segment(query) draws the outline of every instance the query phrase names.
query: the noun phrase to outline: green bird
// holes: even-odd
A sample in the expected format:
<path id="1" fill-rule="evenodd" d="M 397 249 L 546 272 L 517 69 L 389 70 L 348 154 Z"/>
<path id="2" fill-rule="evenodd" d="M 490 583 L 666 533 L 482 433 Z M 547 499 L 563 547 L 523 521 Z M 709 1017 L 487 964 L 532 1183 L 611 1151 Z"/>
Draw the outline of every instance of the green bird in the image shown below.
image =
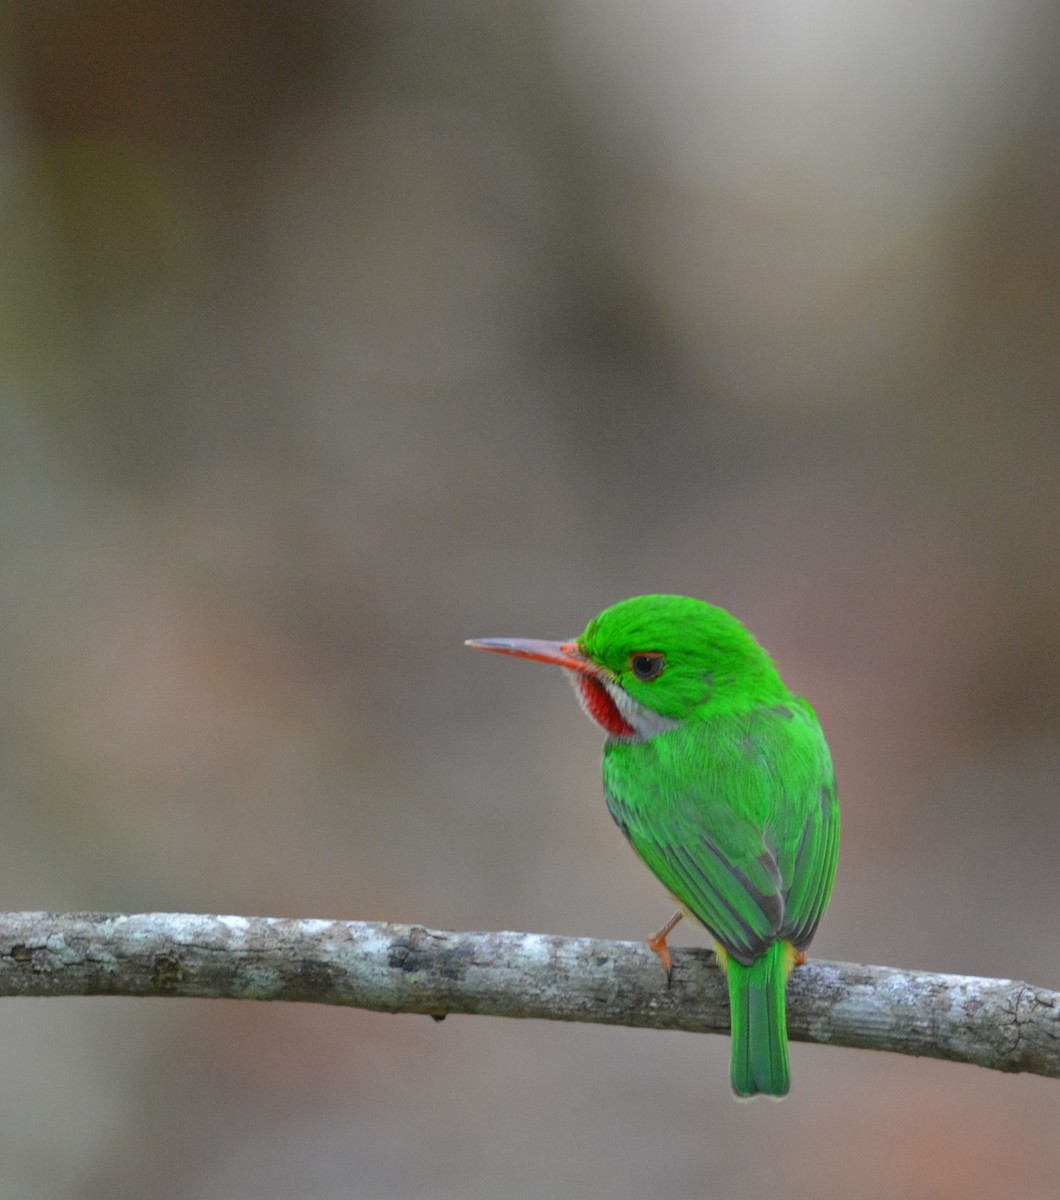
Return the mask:
<path id="1" fill-rule="evenodd" d="M 840 819 L 831 757 L 812 706 L 789 691 L 768 654 L 739 621 L 720 608 L 681 595 L 646 595 L 625 600 L 599 613 L 576 640 L 562 643 L 519 639 L 469 640 L 471 647 L 557 665 L 568 671 L 584 711 L 607 734 L 603 755 L 603 783 L 608 810 L 638 855 L 675 898 L 681 909 L 649 943 L 671 971 L 666 936 L 686 912 L 709 931 L 727 978 L 731 1012 L 731 1084 L 737 1098 L 786 1096 L 790 1086 L 785 987 L 792 966 L 801 962 L 829 900 L 837 862 Z"/>

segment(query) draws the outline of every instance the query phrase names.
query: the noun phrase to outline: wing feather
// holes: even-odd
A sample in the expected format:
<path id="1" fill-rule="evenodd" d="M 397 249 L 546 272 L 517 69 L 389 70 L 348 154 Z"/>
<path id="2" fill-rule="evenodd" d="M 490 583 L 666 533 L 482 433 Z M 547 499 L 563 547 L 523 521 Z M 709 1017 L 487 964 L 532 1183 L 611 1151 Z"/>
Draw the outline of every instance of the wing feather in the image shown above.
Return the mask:
<path id="1" fill-rule="evenodd" d="M 823 737 L 808 704 L 762 709 L 740 717 L 699 722 L 641 743 L 610 743 L 605 752 L 605 792 L 610 812 L 646 865 L 737 961 L 749 963 L 781 937 L 800 947 L 809 943 L 829 897 L 838 844 L 838 814 L 831 764 Z"/>

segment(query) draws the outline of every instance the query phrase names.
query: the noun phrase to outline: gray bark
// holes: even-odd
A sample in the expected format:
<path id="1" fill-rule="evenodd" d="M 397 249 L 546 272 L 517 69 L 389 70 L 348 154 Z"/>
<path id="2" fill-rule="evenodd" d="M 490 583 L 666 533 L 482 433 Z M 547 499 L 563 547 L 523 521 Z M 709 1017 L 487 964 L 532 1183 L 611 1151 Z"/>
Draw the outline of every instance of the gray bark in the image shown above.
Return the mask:
<path id="1" fill-rule="evenodd" d="M 728 1004 L 723 976 L 709 950 L 676 949 L 670 985 L 657 958 L 644 944 L 508 932 L 456 932 L 385 923 L 181 914 L 0 914 L 0 997 L 108 995 L 302 1001 L 439 1017 L 457 1013 L 575 1021 L 699 1032 L 727 1032 Z M 1060 1079 L 1060 993 L 1018 982 L 812 960 L 794 970 L 789 986 L 789 1030 L 791 1039 L 953 1060 L 1011 1072 L 1025 1071 Z"/>

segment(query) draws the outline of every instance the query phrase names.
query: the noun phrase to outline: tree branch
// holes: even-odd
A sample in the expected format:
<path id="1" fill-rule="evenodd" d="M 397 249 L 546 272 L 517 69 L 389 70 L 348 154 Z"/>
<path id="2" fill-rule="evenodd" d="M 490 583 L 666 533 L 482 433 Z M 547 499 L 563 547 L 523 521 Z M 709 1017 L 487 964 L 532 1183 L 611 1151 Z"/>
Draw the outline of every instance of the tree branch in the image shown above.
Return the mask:
<path id="1" fill-rule="evenodd" d="M 442 1017 L 454 1013 L 578 1021 L 697 1032 L 728 1032 L 729 1016 L 725 983 L 709 950 L 677 949 L 670 987 L 657 958 L 644 944 L 507 932 L 450 932 L 400 924 L 177 914 L 122 915 L 25 913 L 0 915 L 0 996 L 126 995 L 300 1001 Z M 1060 1079 L 1060 994 L 1023 983 L 812 960 L 794 971 L 789 986 L 789 1031 L 792 1039 L 960 1061 L 1009 1072 L 1030 1072 Z"/>

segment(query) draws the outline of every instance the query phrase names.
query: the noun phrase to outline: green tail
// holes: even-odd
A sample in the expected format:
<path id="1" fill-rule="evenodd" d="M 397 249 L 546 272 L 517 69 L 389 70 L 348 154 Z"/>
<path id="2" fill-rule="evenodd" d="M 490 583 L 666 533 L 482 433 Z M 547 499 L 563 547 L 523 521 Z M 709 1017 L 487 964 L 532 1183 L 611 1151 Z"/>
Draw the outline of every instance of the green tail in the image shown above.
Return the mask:
<path id="1" fill-rule="evenodd" d="M 773 945 L 749 966 L 744 966 L 730 957 L 726 966 L 730 999 L 732 1043 L 730 1075 L 732 1088 L 737 1097 L 748 1098 L 760 1093 L 776 1098 L 784 1097 L 790 1089 L 790 1072 L 786 1023 L 786 983 L 791 961 L 791 946 L 782 942 Z"/>

